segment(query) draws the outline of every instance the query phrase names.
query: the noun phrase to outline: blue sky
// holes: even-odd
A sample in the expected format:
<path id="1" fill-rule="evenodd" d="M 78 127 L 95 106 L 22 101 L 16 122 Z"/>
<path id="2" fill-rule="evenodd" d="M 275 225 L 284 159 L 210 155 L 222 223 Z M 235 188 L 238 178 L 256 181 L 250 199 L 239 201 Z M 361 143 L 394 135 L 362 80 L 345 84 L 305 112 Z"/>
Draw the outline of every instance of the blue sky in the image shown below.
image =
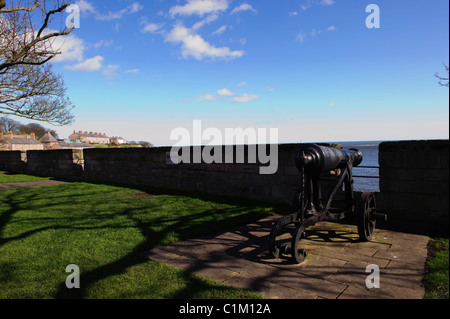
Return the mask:
<path id="1" fill-rule="evenodd" d="M 201 120 L 203 128 L 278 128 L 280 143 L 308 141 L 394 140 L 448 138 L 449 122 L 448 89 L 438 86 L 434 73 L 445 75 L 443 63 L 448 64 L 449 2 L 445 0 L 418 1 L 394 0 L 175 0 L 138 1 L 134 0 L 80 0 L 75 2 L 80 8 L 80 28 L 73 31 L 61 45 L 62 55 L 54 61 L 55 70 L 62 74 L 69 89 L 68 93 L 75 106 L 76 121 L 72 126 L 55 128 L 61 137 L 66 137 L 76 130 L 103 132 L 110 136 L 121 136 L 129 140 L 145 140 L 158 145 L 173 145 L 169 134 L 176 128 L 182 127 L 192 130 L 193 120 Z M 373 3 L 380 8 L 380 28 L 366 28 L 366 6 Z"/>

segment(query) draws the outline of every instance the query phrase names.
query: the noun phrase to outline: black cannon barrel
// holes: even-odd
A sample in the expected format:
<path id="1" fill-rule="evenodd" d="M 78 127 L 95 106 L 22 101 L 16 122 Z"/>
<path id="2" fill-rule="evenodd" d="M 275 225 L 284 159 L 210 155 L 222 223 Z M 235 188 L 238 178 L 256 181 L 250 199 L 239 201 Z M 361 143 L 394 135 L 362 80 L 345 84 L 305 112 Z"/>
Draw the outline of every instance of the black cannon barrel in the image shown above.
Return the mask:
<path id="1" fill-rule="evenodd" d="M 316 172 L 329 171 L 337 168 L 340 164 L 348 162 L 353 166 L 357 166 L 363 161 L 363 156 L 361 152 L 356 149 L 344 150 L 331 147 L 322 146 L 315 144 L 302 144 L 296 155 L 295 161 L 296 167 L 300 170 L 303 168 Z"/>

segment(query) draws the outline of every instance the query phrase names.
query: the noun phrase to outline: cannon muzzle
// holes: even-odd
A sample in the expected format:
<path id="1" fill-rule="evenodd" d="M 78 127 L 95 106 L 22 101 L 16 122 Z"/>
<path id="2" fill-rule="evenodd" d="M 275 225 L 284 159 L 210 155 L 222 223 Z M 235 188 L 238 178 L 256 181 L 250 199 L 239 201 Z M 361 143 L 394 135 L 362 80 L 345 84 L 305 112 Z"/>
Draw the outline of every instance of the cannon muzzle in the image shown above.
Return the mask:
<path id="1" fill-rule="evenodd" d="M 302 144 L 296 155 L 295 161 L 296 167 L 300 170 L 305 169 L 312 172 L 318 173 L 326 171 L 330 171 L 338 168 L 341 164 L 348 163 L 354 167 L 359 165 L 363 159 L 362 153 L 358 149 L 343 150 L 335 148 L 317 145 L 318 144 Z"/>

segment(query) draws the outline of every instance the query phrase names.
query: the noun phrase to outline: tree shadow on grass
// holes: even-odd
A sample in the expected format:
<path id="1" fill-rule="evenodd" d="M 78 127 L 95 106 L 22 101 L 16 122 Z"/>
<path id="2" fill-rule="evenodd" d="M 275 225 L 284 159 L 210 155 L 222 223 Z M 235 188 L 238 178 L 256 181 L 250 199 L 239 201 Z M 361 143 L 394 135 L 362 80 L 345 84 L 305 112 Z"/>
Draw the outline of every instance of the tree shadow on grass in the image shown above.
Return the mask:
<path id="1" fill-rule="evenodd" d="M 177 216 L 172 218 L 162 217 L 149 221 L 143 221 L 135 216 L 141 214 L 133 210 L 125 210 L 119 214 L 125 216 L 131 220 L 144 238 L 144 241 L 134 247 L 132 252 L 106 265 L 101 266 L 89 271 L 81 273 L 81 283 L 80 288 L 71 290 L 66 287 L 65 283 L 61 284 L 55 298 L 67 299 L 72 298 L 84 298 L 88 297 L 90 288 L 98 282 L 107 278 L 125 273 L 129 268 L 151 261 L 140 253 L 158 246 L 165 240 L 168 234 L 174 233 L 178 235 L 182 240 L 211 233 L 211 230 L 220 229 L 216 220 L 212 220 L 208 222 L 201 221 L 204 215 L 215 215 L 224 213 L 213 209 L 183 216 Z M 211 284 L 188 272 L 184 272 L 182 276 L 188 283 L 184 289 L 173 292 L 169 298 L 191 298 L 193 294 L 197 293 L 206 289 L 210 289 L 224 291 L 231 289 L 222 285 Z M 238 225 L 242 223 L 243 216 L 236 216 L 227 219 L 225 223 Z M 228 210 L 228 212 L 244 212 L 247 208 L 242 207 Z M 153 231 L 154 225 L 168 225 L 159 231 Z M 248 215 L 244 220 L 250 217 Z"/>
<path id="2" fill-rule="evenodd" d="M 35 212 L 42 208 L 51 208 L 58 210 L 65 205 L 73 204 L 74 198 L 60 191 L 61 187 L 39 189 L 44 193 L 22 189 L 0 193 L 0 201 L 3 206 L 0 216 L 0 249 L 4 244 L 24 239 L 36 234 L 49 230 L 65 230 L 86 231 L 107 229 L 113 232 L 129 227 L 138 230 L 144 240 L 131 249 L 131 252 L 107 264 L 84 272 L 81 264 L 81 288 L 71 290 L 66 287 L 65 282 L 61 282 L 54 297 L 63 299 L 76 298 L 87 298 L 92 294 L 91 288 L 100 281 L 124 273 L 131 267 L 150 262 L 140 253 L 169 242 L 168 236 L 172 234 L 182 240 L 210 234 L 224 230 L 224 227 L 232 227 L 244 224 L 264 216 L 255 212 L 254 207 L 246 205 L 234 206 L 223 208 L 215 208 L 214 203 L 210 203 L 203 209 L 185 214 L 173 214 L 169 212 L 165 215 L 149 219 L 144 217 L 159 209 L 158 204 L 152 205 L 148 198 L 145 207 L 128 208 L 109 214 L 92 215 L 81 221 L 69 214 L 53 216 L 28 216 L 20 219 L 21 222 L 29 222 L 31 227 L 7 236 L 5 230 L 9 224 L 16 221 L 13 216 L 18 212 L 25 209 Z M 190 298 L 194 295 L 205 290 L 226 291 L 230 289 L 221 285 L 207 282 L 197 276 L 187 273 L 181 273 L 182 278 L 188 283 L 181 288 L 171 292 L 169 298 Z M 107 222 L 109 218 L 117 219 L 104 225 L 95 222 Z M 83 192 L 78 192 L 75 196 L 83 196 Z M 98 192 L 99 198 L 106 193 Z M 92 219 L 93 225 L 87 225 Z M 210 196 L 207 200 L 215 200 Z M 143 287 L 136 287 L 137 291 Z M 90 196 L 96 195 L 89 192 Z M 186 212 L 191 208 L 186 207 Z M 138 201 L 142 199 L 132 198 Z M 93 207 L 97 204 L 92 202 Z"/>

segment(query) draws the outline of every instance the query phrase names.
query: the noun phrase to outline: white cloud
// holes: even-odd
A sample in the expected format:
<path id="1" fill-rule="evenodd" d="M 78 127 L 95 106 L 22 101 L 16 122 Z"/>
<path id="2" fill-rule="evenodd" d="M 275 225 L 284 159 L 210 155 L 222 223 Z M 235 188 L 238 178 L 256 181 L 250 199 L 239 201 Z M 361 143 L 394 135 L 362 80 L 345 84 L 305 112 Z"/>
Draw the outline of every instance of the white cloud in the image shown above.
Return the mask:
<path id="1" fill-rule="evenodd" d="M 95 13 L 96 11 L 92 4 L 88 1 L 84 0 L 79 0 L 74 4 L 78 5 L 81 13 Z"/>
<path id="2" fill-rule="evenodd" d="M 243 82 L 241 82 L 238 84 L 236 85 L 239 87 L 245 86 L 247 84 L 244 80 Z"/>
<path id="3" fill-rule="evenodd" d="M 213 101 L 217 100 L 217 97 L 212 94 L 208 94 L 201 96 L 197 98 L 197 101 Z"/>
<path id="4" fill-rule="evenodd" d="M 322 32 L 326 32 L 335 31 L 337 27 L 333 26 L 329 26 L 325 31 L 323 30 L 318 30 L 314 29 L 309 32 L 310 37 L 314 37 L 322 33 Z M 302 43 L 306 40 L 307 36 L 308 35 L 304 32 L 303 31 L 299 32 L 296 38 L 296 41 L 300 43 Z"/>
<path id="5" fill-rule="evenodd" d="M 140 4 L 137 2 L 136 2 L 132 4 L 127 8 L 129 9 L 129 13 L 135 13 L 141 11 L 144 7 Z"/>
<path id="6" fill-rule="evenodd" d="M 304 42 L 306 38 L 306 34 L 302 31 L 300 32 L 299 32 L 296 38 L 296 41 L 300 43 L 303 43 Z"/>
<path id="7" fill-rule="evenodd" d="M 229 90 L 225 88 L 224 89 L 218 90 L 217 93 L 218 95 L 223 96 L 232 96 L 235 94 L 233 93 Z"/>
<path id="8" fill-rule="evenodd" d="M 145 23 L 145 24 L 142 30 L 143 33 L 150 33 L 154 34 L 155 33 L 159 33 L 162 31 L 161 29 L 164 24 L 163 23 L 157 24 L 149 22 L 150 23 Z"/>
<path id="9" fill-rule="evenodd" d="M 324 6 L 329 6 L 334 4 L 336 2 L 333 0 L 323 0 L 319 3 Z"/>
<path id="10" fill-rule="evenodd" d="M 321 33 L 321 31 L 314 29 L 310 32 L 310 35 L 314 37 L 315 36 Z"/>
<path id="11" fill-rule="evenodd" d="M 305 11 L 306 10 L 310 7 L 310 4 L 302 4 L 301 3 L 300 8 Z"/>
<path id="12" fill-rule="evenodd" d="M 139 73 L 139 69 L 129 69 L 131 70 L 126 70 L 125 73 L 130 74 L 137 74 Z"/>
<path id="13" fill-rule="evenodd" d="M 305 11 L 311 7 L 312 5 L 317 4 L 323 6 L 330 6 L 336 3 L 335 2 L 334 0 L 307 0 L 307 2 L 300 5 L 300 8 Z"/>
<path id="14" fill-rule="evenodd" d="M 77 62 L 73 65 L 66 65 L 65 68 L 75 71 L 82 72 L 92 72 L 100 70 L 102 67 L 102 63 L 104 59 L 102 56 L 98 55 L 92 58 L 85 59 L 85 52 L 88 48 L 83 39 L 77 37 L 73 34 L 70 34 L 63 37 L 56 37 L 51 43 L 52 49 L 62 53 L 55 56 L 52 60 L 52 62 L 59 63 L 64 63 Z M 113 41 L 100 40 L 99 42 L 89 45 L 97 49 L 111 45 Z M 53 32 L 51 29 L 46 32 Z"/>
<path id="15" fill-rule="evenodd" d="M 218 101 L 229 102 L 231 101 L 235 103 L 242 103 L 249 102 L 253 100 L 257 99 L 260 97 L 257 95 L 252 95 L 245 93 L 241 95 L 237 95 L 228 89 L 224 88 L 219 90 L 215 93 L 208 93 L 201 96 L 196 99 L 198 101 Z M 246 82 L 242 82 L 237 85 L 238 86 L 242 86 L 246 85 Z"/>
<path id="16" fill-rule="evenodd" d="M 228 0 L 187 0 L 187 3 L 184 5 L 180 5 L 174 6 L 170 8 L 169 13 L 173 16 L 177 15 L 188 16 L 196 14 L 202 16 L 202 15 L 214 12 L 224 11 L 228 9 Z"/>
<path id="17" fill-rule="evenodd" d="M 86 60 L 80 63 L 73 66 L 67 66 L 68 69 L 81 72 L 92 72 L 101 69 L 104 58 L 101 56 L 96 56 L 96 57 L 89 59 Z"/>
<path id="18" fill-rule="evenodd" d="M 121 11 L 111 12 L 111 11 L 105 14 L 103 13 L 97 13 L 96 18 L 97 20 L 104 21 L 108 21 L 120 19 L 128 12 L 128 9 L 127 8 L 120 10 Z"/>
<path id="19" fill-rule="evenodd" d="M 119 67 L 119 65 L 107 65 L 102 72 L 103 75 L 108 79 L 112 79 L 117 77 L 117 71 Z"/>
<path id="20" fill-rule="evenodd" d="M 76 37 L 73 33 L 63 37 L 56 37 L 51 44 L 52 48 L 57 51 L 62 53 L 57 55 L 52 59 L 52 62 L 71 62 L 76 61 L 81 62 L 83 59 L 85 49 L 86 51 L 86 46 L 83 39 Z"/>
<path id="21" fill-rule="evenodd" d="M 287 13 L 290 15 L 288 16 L 297 16 L 298 14 L 298 12 L 296 11 L 291 12 Z"/>
<path id="22" fill-rule="evenodd" d="M 79 0 L 74 4 L 77 4 L 80 8 L 81 13 L 91 13 L 95 14 L 95 19 L 102 21 L 109 21 L 113 20 L 120 19 L 126 14 L 132 14 L 140 11 L 144 8 L 140 3 L 136 2 L 133 3 L 127 7 L 118 11 L 105 13 L 99 12 L 93 5 L 90 1 L 84 0 Z"/>
<path id="23" fill-rule="evenodd" d="M 259 96 L 255 95 L 250 95 L 246 93 L 242 94 L 244 95 L 234 97 L 233 100 L 236 103 L 243 103 L 251 101 L 259 98 Z"/>
<path id="24" fill-rule="evenodd" d="M 234 14 L 239 12 L 248 11 L 252 11 L 253 13 L 257 13 L 257 10 L 255 9 L 250 5 L 246 3 L 244 3 L 239 6 L 235 8 L 231 11 L 231 14 Z"/>
<path id="25" fill-rule="evenodd" d="M 186 58 L 192 57 L 198 60 L 211 59 L 211 60 L 220 59 L 228 60 L 244 56 L 244 51 L 233 51 L 226 47 L 215 47 L 206 41 L 193 30 L 186 28 L 181 24 L 177 24 L 169 33 L 165 35 L 165 41 L 178 44 L 181 44 L 182 56 Z"/>
<path id="26" fill-rule="evenodd" d="M 204 26 L 205 25 L 210 23 L 218 19 L 219 17 L 219 15 L 214 13 L 215 14 L 211 14 L 204 19 L 194 24 L 192 28 L 193 30 L 197 30 Z"/>
<path id="27" fill-rule="evenodd" d="M 220 35 L 226 31 L 228 27 L 227 25 L 224 25 L 222 26 L 212 33 L 214 35 Z"/>
<path id="28" fill-rule="evenodd" d="M 107 47 L 111 46 L 114 42 L 113 40 L 107 40 L 109 41 L 104 40 L 100 40 L 100 41 L 94 44 L 94 48 L 99 49 L 102 47 Z"/>

